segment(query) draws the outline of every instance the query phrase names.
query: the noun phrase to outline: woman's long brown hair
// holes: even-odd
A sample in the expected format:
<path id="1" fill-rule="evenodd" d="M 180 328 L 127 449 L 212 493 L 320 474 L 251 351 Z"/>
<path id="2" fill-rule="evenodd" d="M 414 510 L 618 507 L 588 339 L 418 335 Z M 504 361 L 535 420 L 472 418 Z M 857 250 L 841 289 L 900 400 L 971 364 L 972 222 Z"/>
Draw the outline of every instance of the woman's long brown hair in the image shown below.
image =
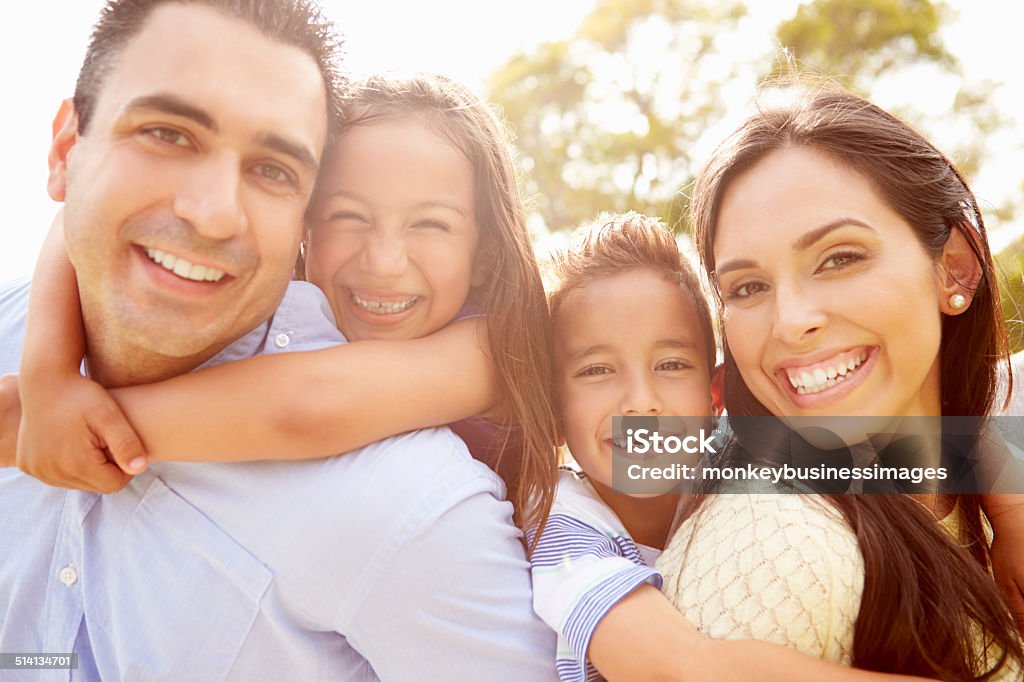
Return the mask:
<path id="1" fill-rule="evenodd" d="M 987 416 L 996 404 L 1000 373 L 1010 376 L 1008 344 L 983 220 L 971 190 L 950 160 L 902 121 L 860 97 L 841 91 L 818 91 L 787 108 L 758 111 L 718 147 L 700 173 L 694 189 L 692 207 L 695 239 L 702 265 L 722 303 L 715 279 L 714 240 L 720 203 L 732 180 L 774 151 L 788 147 L 810 147 L 870 179 L 879 196 L 911 226 L 927 253 L 937 259 L 952 230 L 962 231 L 984 270 L 967 312 L 943 318 L 940 355 L 942 416 Z M 987 679 L 1009 657 L 1024 658 L 1013 615 L 989 574 L 990 559 L 977 496 L 963 495 L 956 500 L 964 521 L 960 539 L 954 541 L 919 502 L 905 495 L 825 495 L 842 514 L 856 535 L 865 566 L 864 592 L 854 634 L 853 664 L 860 668 L 953 680 Z M 770 415 L 744 384 L 728 345 L 724 344 L 726 406 L 732 416 Z"/>
<path id="2" fill-rule="evenodd" d="M 552 382 L 549 351 L 551 332 L 544 290 L 528 232 L 507 133 L 501 121 L 488 105 L 464 86 L 443 76 L 420 74 L 404 76 L 387 74 L 372 76 L 349 84 L 342 94 L 342 122 L 339 137 L 355 127 L 387 120 L 418 119 L 470 160 L 475 175 L 476 217 L 480 232 L 477 260 L 483 259 L 487 274 L 485 284 L 470 291 L 470 301 L 480 306 L 486 314 L 489 353 L 493 361 L 502 399 L 499 411 L 506 416 L 513 448 L 500 447 L 503 456 L 518 454 L 518 460 L 490 462 L 506 482 L 516 524 L 522 528 L 542 527 L 552 504 L 557 477 L 556 428 L 551 398 Z"/>

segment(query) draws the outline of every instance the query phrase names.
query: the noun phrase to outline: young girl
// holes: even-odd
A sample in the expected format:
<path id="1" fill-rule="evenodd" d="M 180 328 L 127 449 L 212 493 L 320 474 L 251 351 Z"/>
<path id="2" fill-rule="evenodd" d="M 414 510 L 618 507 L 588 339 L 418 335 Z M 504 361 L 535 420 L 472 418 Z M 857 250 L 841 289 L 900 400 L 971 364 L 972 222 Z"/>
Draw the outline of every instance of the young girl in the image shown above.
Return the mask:
<path id="1" fill-rule="evenodd" d="M 128 479 L 111 473 L 105 450 L 131 475 L 144 470 L 146 459 L 219 460 L 326 457 L 404 431 L 447 423 L 466 440 L 473 454 L 504 476 L 518 523 L 539 524 L 550 504 L 555 480 L 554 431 L 546 357 L 549 329 L 543 290 L 526 227 L 509 148 L 501 123 L 486 105 L 461 85 L 438 76 L 374 77 L 353 84 L 345 94 L 343 130 L 325 154 L 303 244 L 305 277 L 322 289 L 339 326 L 351 343 L 321 351 L 266 356 L 206 369 L 161 383 L 111 391 L 144 444 L 144 451 L 102 390 L 79 376 L 82 340 L 71 268 L 59 247 L 59 233 L 50 237 L 36 275 L 21 379 L 24 401 L 22 432 L 23 468 L 48 482 L 71 487 L 120 488 Z M 190 276 L 172 254 L 156 252 L 149 258 L 180 276 Z M 93 457 L 83 457 L 83 439 Z M 288 338 L 273 339 L 282 348 Z"/>
<path id="2" fill-rule="evenodd" d="M 559 635 L 557 669 L 562 680 L 732 679 L 791 680 L 881 680 L 895 677 L 846 668 L 767 642 L 709 640 L 695 630 L 658 590 L 663 577 L 652 565 L 665 544 L 679 495 L 633 495 L 613 489 L 613 442 L 624 434 L 613 432 L 613 416 L 632 419 L 694 416 L 701 423 L 711 414 L 715 343 L 708 306 L 694 272 L 681 255 L 671 233 L 655 220 L 634 213 L 604 218 L 577 233 L 567 249 L 555 257 L 552 269 L 558 281 L 549 297 L 555 333 L 554 360 L 559 411 L 566 444 L 583 473 L 562 470 L 552 511 L 531 555 L 535 610 Z M 526 532 L 536 539 L 536 528 Z"/>

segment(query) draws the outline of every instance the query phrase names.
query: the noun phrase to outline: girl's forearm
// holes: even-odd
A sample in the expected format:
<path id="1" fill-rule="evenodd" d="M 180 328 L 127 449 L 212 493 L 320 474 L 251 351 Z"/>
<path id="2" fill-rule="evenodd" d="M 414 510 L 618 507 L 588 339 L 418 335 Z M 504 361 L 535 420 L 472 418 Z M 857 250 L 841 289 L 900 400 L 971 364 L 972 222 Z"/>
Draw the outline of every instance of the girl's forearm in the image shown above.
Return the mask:
<path id="1" fill-rule="evenodd" d="M 485 320 L 475 319 L 458 322 L 427 337 L 409 341 L 363 341 L 316 351 L 267 355 L 205 369 L 159 383 L 114 390 L 113 395 L 141 437 L 152 459 L 188 461 L 233 461 L 267 459 L 306 459 L 324 457 L 353 449 L 397 433 L 444 424 L 487 411 L 498 401 L 497 381 L 485 345 Z"/>
<path id="2" fill-rule="evenodd" d="M 64 249 L 62 219 L 60 212 L 53 224 L 40 252 L 31 287 L 25 341 L 20 370 L 22 392 L 56 374 L 67 372 L 78 372 L 84 352 L 84 334 L 75 272 Z"/>

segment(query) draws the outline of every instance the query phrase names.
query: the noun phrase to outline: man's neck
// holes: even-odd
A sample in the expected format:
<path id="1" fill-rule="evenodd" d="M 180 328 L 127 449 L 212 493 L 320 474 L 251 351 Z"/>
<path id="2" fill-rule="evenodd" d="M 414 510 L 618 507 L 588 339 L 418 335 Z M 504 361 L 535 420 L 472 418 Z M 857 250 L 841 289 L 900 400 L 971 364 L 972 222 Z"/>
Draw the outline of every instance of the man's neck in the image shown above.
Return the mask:
<path id="1" fill-rule="evenodd" d="M 207 354 L 182 358 L 160 355 L 134 345 L 124 339 L 112 335 L 95 333 L 87 329 L 86 336 L 86 369 L 89 377 L 106 388 L 111 388 L 157 382 L 190 372 L 214 355 L 213 351 Z"/>

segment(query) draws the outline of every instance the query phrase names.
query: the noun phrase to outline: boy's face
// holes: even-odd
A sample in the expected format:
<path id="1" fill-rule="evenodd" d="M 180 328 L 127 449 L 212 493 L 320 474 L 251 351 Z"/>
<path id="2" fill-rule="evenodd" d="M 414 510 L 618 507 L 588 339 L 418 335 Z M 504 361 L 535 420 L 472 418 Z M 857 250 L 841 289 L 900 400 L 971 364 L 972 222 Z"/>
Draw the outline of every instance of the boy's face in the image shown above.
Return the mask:
<path id="1" fill-rule="evenodd" d="M 556 381 L 565 437 L 569 451 L 599 489 L 612 487 L 612 439 L 624 436 L 612 433 L 612 416 L 709 416 L 711 412 L 710 376 L 706 358 L 707 343 L 692 302 L 682 287 L 645 268 L 603 277 L 567 294 L 555 322 Z"/>

